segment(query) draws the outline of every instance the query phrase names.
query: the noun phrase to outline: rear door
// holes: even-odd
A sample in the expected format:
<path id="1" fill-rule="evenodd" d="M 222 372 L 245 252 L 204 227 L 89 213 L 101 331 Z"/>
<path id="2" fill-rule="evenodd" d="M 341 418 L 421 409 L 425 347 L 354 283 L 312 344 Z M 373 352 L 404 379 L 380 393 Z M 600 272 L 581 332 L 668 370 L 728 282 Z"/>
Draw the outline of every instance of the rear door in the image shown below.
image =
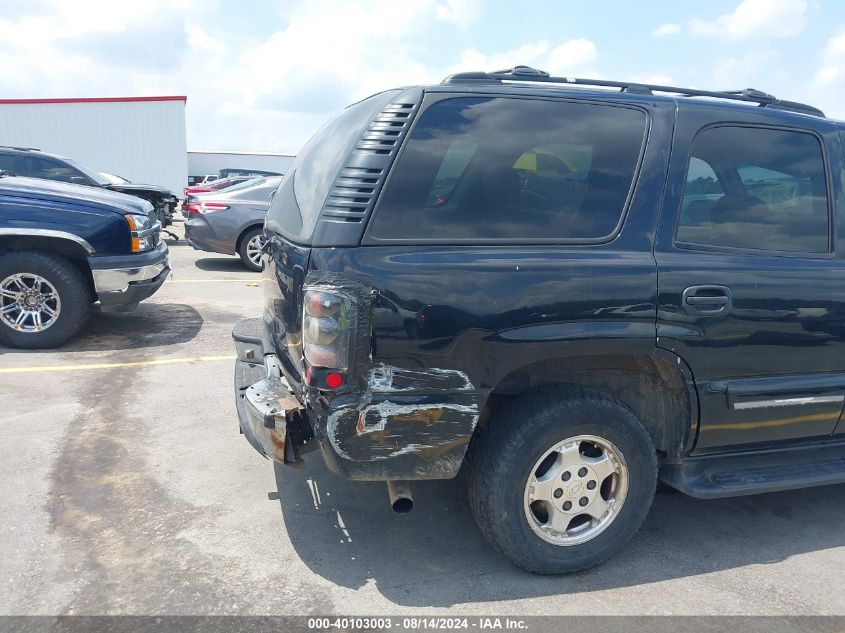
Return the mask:
<path id="1" fill-rule="evenodd" d="M 656 246 L 658 269 L 658 346 L 676 352 L 691 367 L 700 397 L 700 425 L 696 451 L 823 437 L 832 434 L 845 401 L 845 263 L 842 258 L 841 226 L 836 226 L 834 208 L 841 207 L 843 156 L 834 126 L 824 118 L 784 115 L 778 124 L 754 110 L 732 112 L 726 120 L 726 109 L 703 106 L 680 110 L 668 186 Z"/>

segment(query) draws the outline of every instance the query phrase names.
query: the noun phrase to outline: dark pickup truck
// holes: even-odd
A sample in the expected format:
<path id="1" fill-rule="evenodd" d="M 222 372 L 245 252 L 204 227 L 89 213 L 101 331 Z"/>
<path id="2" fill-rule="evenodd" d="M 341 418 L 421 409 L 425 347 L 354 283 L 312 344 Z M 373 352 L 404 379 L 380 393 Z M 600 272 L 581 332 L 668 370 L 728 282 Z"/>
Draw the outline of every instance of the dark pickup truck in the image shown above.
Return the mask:
<path id="1" fill-rule="evenodd" d="M 105 311 L 127 311 L 154 293 L 166 279 L 169 272 L 167 245 L 161 240 L 161 227 L 149 202 L 131 196 L 83 186 L 12 176 L 0 171 L 0 343 L 25 348 L 42 348 L 60 346 L 82 328 L 96 303 Z"/>
<path id="2" fill-rule="evenodd" d="M 522 66 L 504 72 L 455 74 L 439 85 L 388 90 L 349 107 L 318 132 L 302 150 L 277 190 L 265 223 L 264 315 L 236 325 L 236 400 L 242 433 L 259 452 L 281 463 L 295 463 L 316 447 L 332 471 L 352 479 L 386 481 L 394 510 L 411 509 L 410 480 L 454 477 L 465 466 L 471 508 L 483 534 L 501 554 L 533 573 L 560 573 L 594 566 L 620 549 L 635 533 L 648 512 L 658 480 L 701 499 L 845 482 L 845 422 L 840 421 L 845 399 L 845 127 L 811 106 L 781 100 L 757 90 L 712 92 L 674 87 L 556 77 Z"/>
<path id="3" fill-rule="evenodd" d="M 101 188 L 134 196 L 147 201 L 152 205 L 156 218 L 164 229 L 172 224 L 172 217 L 178 203 L 178 198 L 171 190 L 155 185 L 133 183 L 121 178 L 108 177 L 69 158 L 34 148 L 0 147 L 0 169 L 7 171 L 19 176 L 42 179 Z"/>

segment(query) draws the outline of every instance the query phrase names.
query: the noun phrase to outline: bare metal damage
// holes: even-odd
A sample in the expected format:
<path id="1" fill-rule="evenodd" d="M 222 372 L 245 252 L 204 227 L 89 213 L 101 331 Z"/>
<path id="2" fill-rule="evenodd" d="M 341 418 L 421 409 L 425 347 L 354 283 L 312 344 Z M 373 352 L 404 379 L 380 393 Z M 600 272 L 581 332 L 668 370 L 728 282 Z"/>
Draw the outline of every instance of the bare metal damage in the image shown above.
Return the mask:
<path id="1" fill-rule="evenodd" d="M 326 418 L 325 436 L 338 458 L 337 468 L 354 478 L 448 478 L 456 474 L 479 416 L 479 395 L 466 375 L 460 371 L 435 368 L 414 370 L 383 365 L 378 365 L 366 373 L 366 389 L 355 399 L 337 399 Z"/>
<path id="2" fill-rule="evenodd" d="M 453 390 L 470 390 L 474 388 L 467 375 L 462 371 L 434 368 L 422 370 L 411 370 L 380 364 L 369 371 L 367 375 L 367 384 L 371 391 L 387 393 L 410 391 L 414 391 L 422 389 Z"/>
<path id="3" fill-rule="evenodd" d="M 275 461 L 289 464 L 298 462 L 291 447 L 287 441 L 286 430 L 288 421 L 302 410 L 302 405 L 290 394 L 290 389 L 281 374 L 278 362 L 274 356 L 266 356 L 265 361 L 267 377 L 245 388 L 244 393 L 245 420 L 241 421 L 242 429 L 245 423 L 248 427 L 244 432 L 248 432 L 253 440 L 259 444 L 264 454 Z"/>

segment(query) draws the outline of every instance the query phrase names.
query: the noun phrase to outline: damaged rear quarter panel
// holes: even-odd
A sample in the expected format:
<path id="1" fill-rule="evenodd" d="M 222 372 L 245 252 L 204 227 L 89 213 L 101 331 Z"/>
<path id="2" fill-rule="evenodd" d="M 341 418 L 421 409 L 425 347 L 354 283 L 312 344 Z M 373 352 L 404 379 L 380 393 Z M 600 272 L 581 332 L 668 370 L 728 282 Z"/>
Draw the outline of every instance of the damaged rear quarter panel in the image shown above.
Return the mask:
<path id="1" fill-rule="evenodd" d="M 328 457 L 336 470 L 354 479 L 423 479 L 450 478 L 457 474 L 479 416 L 479 403 L 485 396 L 474 389 L 466 374 L 459 371 L 437 368 L 412 370 L 379 364 L 363 375 L 364 389 L 358 393 L 335 399 L 320 417 L 325 420 L 324 438 L 330 448 Z"/>
<path id="2" fill-rule="evenodd" d="M 487 394 L 477 392 L 466 373 L 457 369 L 438 367 L 411 368 L 383 363 L 378 357 L 380 293 L 365 277 L 312 269 L 305 279 L 304 291 L 315 289 L 341 296 L 352 308 L 346 327 L 349 331 L 347 387 L 339 392 L 320 392 L 309 389 L 308 404 L 312 412 L 316 435 L 328 465 L 344 476 L 355 479 L 419 479 L 450 478 L 457 474 L 479 416 L 479 409 Z"/>

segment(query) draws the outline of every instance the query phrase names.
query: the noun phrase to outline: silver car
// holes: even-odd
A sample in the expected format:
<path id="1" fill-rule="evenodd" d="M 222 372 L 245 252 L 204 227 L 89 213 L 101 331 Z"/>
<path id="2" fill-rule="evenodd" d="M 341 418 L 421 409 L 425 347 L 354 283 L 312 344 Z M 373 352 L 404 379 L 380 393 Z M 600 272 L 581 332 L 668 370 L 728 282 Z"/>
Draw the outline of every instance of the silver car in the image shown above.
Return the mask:
<path id="1" fill-rule="evenodd" d="M 245 266 L 252 270 L 260 271 L 262 267 L 261 254 L 263 243 L 263 225 L 272 195 L 281 181 L 281 176 L 269 177 L 258 177 L 228 188 L 224 191 L 198 195 L 186 204 L 187 218 L 185 225 L 185 238 L 195 249 L 231 255 L 239 255 Z"/>

